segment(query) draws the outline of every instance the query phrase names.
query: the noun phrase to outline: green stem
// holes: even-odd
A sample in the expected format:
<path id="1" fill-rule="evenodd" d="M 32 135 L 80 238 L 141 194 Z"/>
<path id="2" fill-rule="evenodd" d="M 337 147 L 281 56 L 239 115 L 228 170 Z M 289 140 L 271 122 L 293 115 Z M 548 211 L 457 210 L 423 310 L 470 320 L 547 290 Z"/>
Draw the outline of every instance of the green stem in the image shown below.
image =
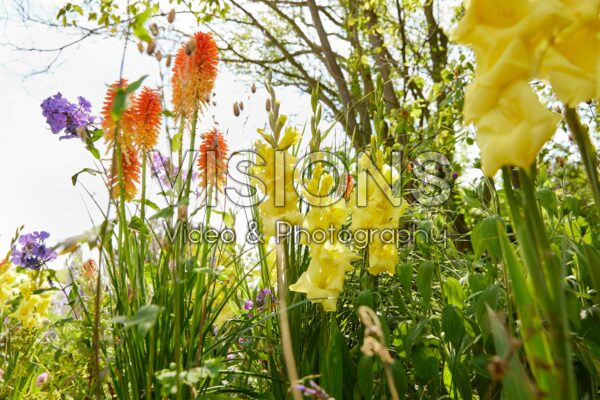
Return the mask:
<path id="1" fill-rule="evenodd" d="M 576 399 L 576 389 L 571 346 L 571 338 L 565 294 L 564 272 L 557 257 L 553 252 L 547 234 L 542 216 L 535 197 L 534 186 L 535 179 L 529 178 L 524 171 L 520 171 L 520 177 L 525 195 L 525 210 L 531 221 L 531 230 L 539 247 L 539 253 L 542 259 L 548 286 L 551 302 L 547 317 L 550 323 L 550 328 L 553 333 L 555 351 L 558 357 L 559 381 L 563 389 L 564 399 Z"/>
<path id="2" fill-rule="evenodd" d="M 522 198 L 519 202 L 511 185 L 511 177 L 509 168 L 503 168 L 503 177 L 508 203 L 516 233 L 529 275 L 532 280 L 538 296 L 538 304 L 549 324 L 555 361 L 554 374 L 561 388 L 561 398 L 568 399 L 575 399 L 576 388 L 572 360 L 571 341 L 564 289 L 564 274 L 558 261 L 552 250 L 541 214 L 535 197 L 534 186 L 534 179 L 530 178 L 524 171 L 519 171 L 522 194 Z M 526 315 L 519 318 L 527 318 Z"/>
<path id="3" fill-rule="evenodd" d="M 581 123 L 577 112 L 575 109 L 567 107 L 565 110 L 565 115 L 567 124 L 579 148 L 586 173 L 590 182 L 591 187 L 597 209 L 600 210 L 600 181 L 598 175 L 598 165 L 597 152 L 586 130 Z"/>

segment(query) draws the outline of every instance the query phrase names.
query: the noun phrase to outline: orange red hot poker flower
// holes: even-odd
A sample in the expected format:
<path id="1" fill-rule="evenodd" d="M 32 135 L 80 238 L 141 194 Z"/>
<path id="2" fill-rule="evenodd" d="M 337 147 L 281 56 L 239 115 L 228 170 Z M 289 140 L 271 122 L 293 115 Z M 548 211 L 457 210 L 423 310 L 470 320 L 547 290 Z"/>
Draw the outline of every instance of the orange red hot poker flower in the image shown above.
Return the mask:
<path id="1" fill-rule="evenodd" d="M 137 188 L 136 184 L 140 182 L 140 163 L 137 150 L 133 147 L 122 148 L 121 157 L 121 168 L 123 180 L 123 186 L 125 191 L 124 195 L 126 200 L 129 201 L 133 199 L 137 193 Z M 110 183 L 112 190 L 112 196 L 116 198 L 120 196 L 120 190 L 118 170 L 118 166 L 115 158 L 113 158 L 113 165 Z"/>
<path id="2" fill-rule="evenodd" d="M 142 152 L 147 152 L 156 146 L 158 140 L 158 136 L 161 124 L 161 119 L 162 107 L 159 95 L 156 91 L 148 87 L 144 87 L 139 95 L 136 99 L 132 109 L 132 118 L 135 125 L 135 136 L 134 134 L 135 143 Z"/>
<path id="3" fill-rule="evenodd" d="M 200 174 L 200 186 L 206 189 L 209 185 L 216 186 L 218 190 L 222 190 L 227 174 L 227 161 L 228 145 L 222 133 L 214 127 L 213 129 L 203 134 L 202 141 L 199 150 L 199 155 L 198 166 Z"/>
<path id="4" fill-rule="evenodd" d="M 102 121 L 101 125 L 104 131 L 104 136 L 107 143 L 114 143 L 117 124 L 113 119 L 111 113 L 114 103 L 117 88 L 125 88 L 127 85 L 127 80 L 123 79 L 117 81 L 109 87 L 106 93 L 103 107 L 101 113 L 102 117 Z M 121 115 L 119 138 L 119 143 L 125 147 L 129 147 L 133 144 L 135 123 L 131 106 Z M 135 100 L 132 94 L 128 101 L 132 102 Z"/>
<path id="5" fill-rule="evenodd" d="M 198 32 L 191 38 L 189 42 L 181 47 L 177 52 L 173 68 L 172 84 L 173 90 L 173 106 L 174 112 L 177 117 L 189 117 L 204 104 L 211 93 L 213 88 L 217 73 L 218 59 L 218 53 L 217 46 L 211 34 L 209 33 Z"/>

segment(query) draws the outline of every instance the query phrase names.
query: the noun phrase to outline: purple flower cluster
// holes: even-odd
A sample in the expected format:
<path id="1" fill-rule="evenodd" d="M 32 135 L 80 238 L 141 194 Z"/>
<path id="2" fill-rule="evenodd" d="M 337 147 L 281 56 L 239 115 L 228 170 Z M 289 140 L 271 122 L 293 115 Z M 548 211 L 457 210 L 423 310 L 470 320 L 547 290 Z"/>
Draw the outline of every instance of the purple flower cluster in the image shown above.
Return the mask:
<path id="1" fill-rule="evenodd" d="M 23 235 L 18 238 L 19 249 L 16 244 L 12 246 L 11 262 L 15 265 L 30 269 L 38 270 L 44 264 L 56 258 L 58 254 L 45 245 L 45 240 L 49 238 L 50 234 L 44 231 L 39 232 L 35 231 L 35 232 Z"/>
<path id="2" fill-rule="evenodd" d="M 172 163 L 170 157 L 165 156 L 158 151 L 152 153 L 151 171 L 154 177 L 159 180 L 163 189 L 167 190 L 174 188 L 174 183 L 178 177 L 179 172 L 179 168 Z M 187 179 L 187 170 L 183 169 L 181 173 L 181 179 Z M 197 179 L 197 175 L 196 172 L 192 172 L 192 180 L 194 183 Z"/>
<path id="3" fill-rule="evenodd" d="M 244 304 L 244 310 L 249 312 L 245 315 L 250 319 L 254 318 L 254 311 L 259 312 L 263 312 L 268 304 L 266 301 L 269 297 L 274 304 L 275 299 L 270 288 L 264 288 L 259 291 L 255 301 L 248 299 Z"/>
<path id="4" fill-rule="evenodd" d="M 327 400 L 331 399 L 329 395 L 325 392 L 325 390 L 318 385 L 311 379 L 309 382 L 310 387 L 300 384 L 296 385 L 296 389 L 300 391 L 304 396 L 309 396 L 318 399 L 323 400 Z"/>
<path id="5" fill-rule="evenodd" d="M 57 134 L 64 131 L 64 135 L 59 139 L 66 139 L 82 137 L 81 132 L 94 122 L 95 118 L 91 115 L 92 107 L 90 102 L 81 96 L 77 97 L 78 103 L 71 103 L 59 93 L 46 99 L 41 103 L 42 113 L 50 127 L 53 134 Z"/>

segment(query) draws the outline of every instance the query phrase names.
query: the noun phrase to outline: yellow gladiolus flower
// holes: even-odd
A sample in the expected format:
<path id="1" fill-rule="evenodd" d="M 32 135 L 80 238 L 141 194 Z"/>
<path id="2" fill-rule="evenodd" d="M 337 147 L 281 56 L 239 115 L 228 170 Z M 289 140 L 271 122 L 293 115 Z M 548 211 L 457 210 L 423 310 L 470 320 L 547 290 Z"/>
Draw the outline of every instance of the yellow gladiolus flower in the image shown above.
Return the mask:
<path id="1" fill-rule="evenodd" d="M 323 244 L 312 244 L 310 248 L 311 260 L 307 269 L 300 277 L 297 282 L 289 286 L 290 290 L 303 293 L 306 293 L 308 299 L 313 303 L 319 303 L 323 305 L 325 312 L 335 311 L 338 297 L 343 289 L 344 284 L 345 272 L 351 269 L 351 261 L 356 258 L 355 254 L 343 245 L 336 243 L 327 242 Z"/>
<path id="2" fill-rule="evenodd" d="M 324 172 L 322 163 L 317 163 L 310 180 L 306 185 L 304 192 L 304 199 L 310 199 L 311 207 L 305 216 L 304 227 L 310 231 L 318 229 L 326 230 L 333 226 L 336 229 L 340 229 L 347 220 L 350 212 L 342 198 L 336 199 L 330 196 L 335 182 L 333 176 Z"/>
<path id="3" fill-rule="evenodd" d="M 375 235 L 372 242 L 369 245 L 369 265 L 368 270 L 370 274 L 375 275 L 386 273 L 393 275 L 395 274 L 396 269 L 399 259 L 398 254 L 398 250 L 395 243 L 384 243 L 378 235 Z"/>
<path id="4" fill-rule="evenodd" d="M 477 129 L 477 140 L 480 148 L 483 171 L 488 176 L 493 176 L 500 167 L 507 165 L 512 165 L 527 168 L 531 166 L 541 148 L 554 134 L 561 119 L 559 115 L 548 110 L 541 104 L 526 80 L 521 80 L 507 87 L 500 95 L 497 107 L 482 117 L 476 125 Z"/>
<path id="5" fill-rule="evenodd" d="M 408 207 L 408 202 L 402 201 L 399 207 L 394 206 L 385 194 L 382 188 L 380 188 L 373 182 L 369 182 L 367 189 L 367 203 L 366 207 L 360 207 L 354 203 L 356 202 L 351 200 L 352 208 L 352 221 L 350 229 L 355 231 L 361 229 L 394 229 L 398 228 L 400 218 L 405 212 Z"/>

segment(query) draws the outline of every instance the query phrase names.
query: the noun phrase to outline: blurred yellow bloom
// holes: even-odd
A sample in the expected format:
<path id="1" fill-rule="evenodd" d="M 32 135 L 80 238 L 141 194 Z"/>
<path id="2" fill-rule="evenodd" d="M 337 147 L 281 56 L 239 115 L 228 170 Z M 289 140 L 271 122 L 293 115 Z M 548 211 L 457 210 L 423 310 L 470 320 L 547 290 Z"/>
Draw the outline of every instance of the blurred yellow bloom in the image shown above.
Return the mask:
<path id="1" fill-rule="evenodd" d="M 6 308 L 7 302 L 14 297 L 15 293 L 15 288 L 14 286 L 17 276 L 13 271 L 7 268 L 0 268 L 0 314 L 3 314 Z"/>
<path id="2" fill-rule="evenodd" d="M 545 54 L 542 63 L 542 69 L 543 77 L 549 80 L 554 90 L 561 101 L 575 108 L 579 103 L 588 101 L 600 94 L 600 86 L 598 82 L 600 71 L 600 0 L 587 0 L 583 1 L 563 0 L 564 5 L 568 6 L 573 22 L 565 29 L 559 33 Z"/>
<path id="3" fill-rule="evenodd" d="M 357 257 L 352 251 L 342 244 L 327 242 L 323 244 L 312 244 L 310 248 L 311 260 L 307 269 L 300 277 L 296 283 L 289 286 L 290 290 L 303 293 L 306 293 L 308 299 L 313 303 L 319 303 L 323 305 L 325 312 L 335 311 L 338 297 L 343 289 L 344 284 L 345 272 L 352 268 L 351 261 Z"/>
<path id="4" fill-rule="evenodd" d="M 523 40 L 530 46 L 536 46 L 557 28 L 567 23 L 566 8 L 559 0 L 507 0 L 503 1 L 491 0 L 467 0 L 465 4 L 466 12 L 454 33 L 454 39 L 458 42 L 479 47 L 483 46 L 506 47 L 511 40 Z"/>
<path id="5" fill-rule="evenodd" d="M 464 115 L 465 123 L 475 123 L 484 173 L 492 177 L 501 166 L 512 165 L 527 168 L 534 162 L 538 152 L 554 133 L 561 117 L 546 110 L 529 86 L 529 79 L 544 77 L 551 82 L 560 99 L 571 105 L 590 99 L 596 92 L 596 78 L 600 73 L 599 60 L 600 49 L 598 33 L 598 12 L 600 0 L 583 1 L 567 0 L 510 0 L 501 2 L 494 0 L 467 0 L 466 12 L 453 36 L 458 41 L 472 46 L 476 57 L 477 67 L 475 79 L 468 87 L 465 94 Z"/>
<path id="6" fill-rule="evenodd" d="M 51 303 L 51 295 L 47 293 L 39 294 L 33 294 L 35 287 L 34 282 L 26 281 L 19 286 L 22 297 L 16 311 L 8 316 L 20 322 L 23 327 L 27 329 L 38 327 L 48 318 L 49 310 Z"/>
<path id="7" fill-rule="evenodd" d="M 500 167 L 507 165 L 512 165 L 527 168 L 531 166 L 541 148 L 553 135 L 561 119 L 560 115 L 551 112 L 542 105 L 525 80 L 520 80 L 509 86 L 501 93 L 497 107 L 482 117 L 477 125 L 477 140 L 480 148 L 483 171 L 488 176 L 493 176 Z"/>

